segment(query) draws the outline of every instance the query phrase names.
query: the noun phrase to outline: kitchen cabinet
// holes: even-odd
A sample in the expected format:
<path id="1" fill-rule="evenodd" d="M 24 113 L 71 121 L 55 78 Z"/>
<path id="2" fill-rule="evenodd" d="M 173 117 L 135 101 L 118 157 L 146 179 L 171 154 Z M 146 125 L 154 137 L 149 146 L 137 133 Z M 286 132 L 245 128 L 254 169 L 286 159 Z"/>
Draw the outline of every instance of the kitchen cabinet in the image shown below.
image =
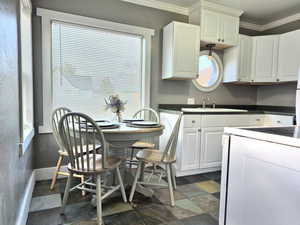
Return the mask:
<path id="1" fill-rule="evenodd" d="M 251 81 L 254 82 L 262 82 L 260 83 L 269 82 L 274 82 L 278 81 L 277 78 L 277 73 L 278 53 L 279 35 L 271 35 L 267 36 L 262 36 L 254 37 L 253 48 L 253 76 Z"/>
<path id="2" fill-rule="evenodd" d="M 181 157 L 181 170 L 184 171 L 195 169 L 199 168 L 200 152 L 200 147 L 201 149 L 200 142 L 200 137 L 201 139 L 200 133 L 200 129 L 196 128 L 185 128 L 183 132 L 183 143 L 186 143 L 183 150 Z"/>
<path id="3" fill-rule="evenodd" d="M 201 16 L 201 21 L 200 25 L 201 29 L 201 37 L 200 35 L 201 41 L 202 41 L 206 43 L 211 43 L 220 44 L 226 46 L 233 46 L 237 44 L 238 43 L 239 25 L 239 18 L 232 16 L 223 14 L 208 10 L 203 10 Z"/>
<path id="4" fill-rule="evenodd" d="M 223 81 L 224 83 L 228 83 L 237 82 L 246 83 L 251 81 L 252 73 L 252 56 L 253 42 L 253 38 L 250 36 L 243 35 L 239 35 L 239 44 L 236 46 L 224 50 L 223 63 L 224 61 L 224 76 Z"/>
<path id="5" fill-rule="evenodd" d="M 163 32 L 163 55 L 162 78 L 165 79 L 196 79 L 198 72 L 198 60 L 200 49 L 200 27 L 195 25 L 185 23 L 177 22 L 173 22 L 164 27 Z"/>
<path id="6" fill-rule="evenodd" d="M 206 168 L 217 167 L 221 166 L 222 156 L 222 144 L 221 146 L 222 141 L 222 137 L 224 129 L 224 127 L 214 127 L 210 128 L 202 128 L 201 131 L 201 153 L 200 164 L 200 168 Z"/>
<path id="7" fill-rule="evenodd" d="M 300 38 L 300 30 L 290 32 L 280 35 L 279 40 L 278 68 L 277 75 L 278 80 L 283 82 L 288 81 L 297 81 L 299 71 L 300 67 L 300 48 L 299 44 Z"/>
<path id="8" fill-rule="evenodd" d="M 204 114 L 188 115 L 184 114 L 180 128 L 176 152 L 177 157 L 176 164 L 176 176 L 182 176 L 208 172 L 220 170 L 222 158 L 222 138 L 224 127 L 237 127 L 260 126 L 286 126 L 293 125 L 293 116 L 266 114 L 216 114 L 212 115 Z M 177 116 L 176 114 L 161 112 L 160 115 L 161 123 L 165 125 L 166 128 L 163 134 L 160 138 L 159 150 L 163 151 L 172 130 L 172 126 L 174 126 Z"/>
<path id="9" fill-rule="evenodd" d="M 204 46 L 210 43 L 216 44 L 216 48 L 225 48 L 237 45 L 238 43 L 239 28 L 240 18 L 239 18 L 242 13 L 242 11 L 223 6 L 203 0 L 199 5 L 199 7 L 195 7 L 191 10 L 189 18 L 189 22 L 193 24 L 200 24 L 201 35 L 200 36 L 201 41 L 201 45 Z"/>

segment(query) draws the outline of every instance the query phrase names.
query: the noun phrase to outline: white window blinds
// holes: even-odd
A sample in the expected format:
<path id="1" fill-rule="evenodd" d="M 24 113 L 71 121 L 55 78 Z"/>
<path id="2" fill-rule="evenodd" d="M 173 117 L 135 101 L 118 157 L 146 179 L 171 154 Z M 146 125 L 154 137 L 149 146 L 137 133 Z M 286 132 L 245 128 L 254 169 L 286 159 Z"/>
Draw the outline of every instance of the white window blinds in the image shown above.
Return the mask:
<path id="1" fill-rule="evenodd" d="M 129 117 L 141 107 L 142 103 L 142 62 L 143 40 L 141 36 L 134 35 L 89 27 L 57 22 L 52 22 L 52 85 L 53 107 L 54 109 L 61 106 L 67 107 L 74 111 L 86 113 L 95 119 L 106 118 L 110 119 L 114 116 L 110 111 L 106 111 L 104 99 L 113 93 L 118 94 L 122 100 L 127 101 L 125 108 L 124 117 Z"/>

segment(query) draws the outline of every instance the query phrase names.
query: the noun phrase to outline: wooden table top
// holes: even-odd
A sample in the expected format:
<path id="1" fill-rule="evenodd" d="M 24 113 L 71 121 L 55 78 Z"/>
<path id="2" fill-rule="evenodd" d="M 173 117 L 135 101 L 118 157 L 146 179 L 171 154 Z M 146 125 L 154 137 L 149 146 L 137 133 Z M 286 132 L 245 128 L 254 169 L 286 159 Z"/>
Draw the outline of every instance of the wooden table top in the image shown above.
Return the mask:
<path id="1" fill-rule="evenodd" d="M 148 127 L 143 128 L 131 127 L 126 125 L 126 123 L 122 123 L 121 122 L 120 127 L 112 129 L 102 129 L 103 133 L 106 134 L 132 134 L 151 133 L 156 132 L 163 131 L 165 127 L 162 125 L 159 127 L 152 127 L 146 128 Z"/>

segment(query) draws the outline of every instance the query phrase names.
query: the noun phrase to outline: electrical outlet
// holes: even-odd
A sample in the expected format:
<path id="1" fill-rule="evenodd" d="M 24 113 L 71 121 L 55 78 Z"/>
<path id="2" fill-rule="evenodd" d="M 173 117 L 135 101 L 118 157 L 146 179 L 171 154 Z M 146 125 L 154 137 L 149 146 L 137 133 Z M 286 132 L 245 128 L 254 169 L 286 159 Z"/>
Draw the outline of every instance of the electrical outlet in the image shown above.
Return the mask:
<path id="1" fill-rule="evenodd" d="M 187 104 L 195 104 L 195 98 L 188 98 L 187 100 Z"/>

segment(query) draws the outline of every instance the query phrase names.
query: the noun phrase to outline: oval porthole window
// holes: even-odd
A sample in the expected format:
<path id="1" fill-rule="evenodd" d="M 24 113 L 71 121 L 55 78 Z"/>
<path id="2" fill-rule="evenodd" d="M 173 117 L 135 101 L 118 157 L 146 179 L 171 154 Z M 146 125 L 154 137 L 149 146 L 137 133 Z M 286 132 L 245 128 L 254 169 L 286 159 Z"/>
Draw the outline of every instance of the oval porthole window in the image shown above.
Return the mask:
<path id="1" fill-rule="evenodd" d="M 214 90 L 219 86 L 222 81 L 223 77 L 223 68 L 221 58 L 215 53 L 213 51 L 211 56 L 209 56 L 209 51 L 201 51 L 200 54 L 198 64 L 198 76 L 197 78 L 193 80 L 193 84 L 200 90 L 202 91 L 209 92 Z"/>

